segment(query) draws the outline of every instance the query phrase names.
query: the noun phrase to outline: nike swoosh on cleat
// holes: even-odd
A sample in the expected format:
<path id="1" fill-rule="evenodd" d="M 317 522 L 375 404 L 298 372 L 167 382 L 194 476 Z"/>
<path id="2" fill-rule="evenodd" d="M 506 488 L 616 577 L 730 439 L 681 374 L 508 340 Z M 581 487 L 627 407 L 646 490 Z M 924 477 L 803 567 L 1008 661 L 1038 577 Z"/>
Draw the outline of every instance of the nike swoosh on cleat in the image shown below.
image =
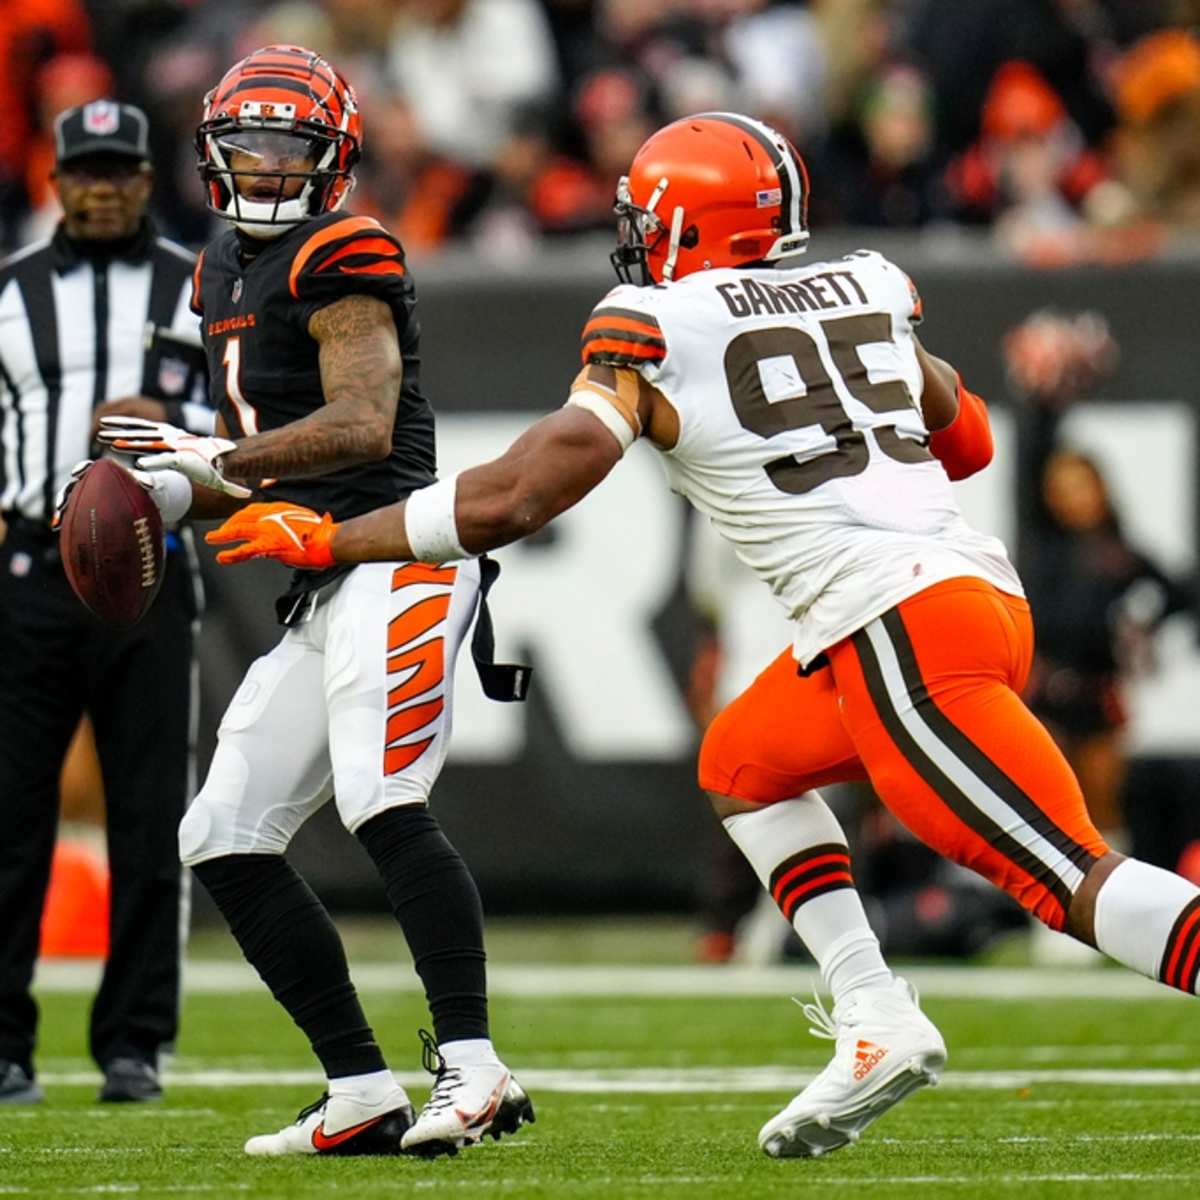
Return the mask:
<path id="1" fill-rule="evenodd" d="M 343 1143 L 359 1133 L 380 1122 L 383 1118 L 383 1114 L 332 1135 L 325 1135 L 323 1128 L 323 1123 L 313 1130 L 311 1141 L 313 1146 L 318 1152 L 330 1150 Z"/>
<path id="2" fill-rule="evenodd" d="M 456 1107 L 455 1112 L 467 1129 L 473 1129 L 478 1126 L 490 1122 L 494 1117 L 500 1105 L 507 1083 L 507 1081 L 497 1087 L 485 1106 L 474 1114 L 465 1113 Z"/>

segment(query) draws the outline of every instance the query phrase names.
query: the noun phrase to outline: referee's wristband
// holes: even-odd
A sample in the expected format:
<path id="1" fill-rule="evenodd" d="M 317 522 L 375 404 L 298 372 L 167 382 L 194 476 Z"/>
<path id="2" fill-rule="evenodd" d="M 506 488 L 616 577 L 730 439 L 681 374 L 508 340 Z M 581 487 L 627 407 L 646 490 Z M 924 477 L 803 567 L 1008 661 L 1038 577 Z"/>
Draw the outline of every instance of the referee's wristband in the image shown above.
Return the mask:
<path id="1" fill-rule="evenodd" d="M 434 563 L 451 561 L 471 557 L 459 540 L 455 517 L 455 500 L 457 479 L 455 475 L 409 494 L 405 506 L 405 530 L 413 560 Z"/>

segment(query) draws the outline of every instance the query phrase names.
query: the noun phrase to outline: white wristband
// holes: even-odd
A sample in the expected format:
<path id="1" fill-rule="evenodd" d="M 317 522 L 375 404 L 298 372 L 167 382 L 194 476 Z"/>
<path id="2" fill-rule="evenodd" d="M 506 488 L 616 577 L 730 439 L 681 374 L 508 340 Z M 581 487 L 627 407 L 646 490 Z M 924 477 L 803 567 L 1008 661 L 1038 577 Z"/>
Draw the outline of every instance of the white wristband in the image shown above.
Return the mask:
<path id="1" fill-rule="evenodd" d="M 170 524 L 183 518 L 189 510 L 193 501 L 193 493 L 191 480 L 181 473 L 173 470 L 164 470 L 150 473 L 152 480 L 150 494 L 160 512 L 164 523 Z"/>
<path id="2" fill-rule="evenodd" d="M 457 479 L 454 475 L 410 494 L 405 505 L 405 531 L 414 560 L 435 563 L 451 561 L 471 557 L 459 541 L 455 515 L 455 500 Z"/>

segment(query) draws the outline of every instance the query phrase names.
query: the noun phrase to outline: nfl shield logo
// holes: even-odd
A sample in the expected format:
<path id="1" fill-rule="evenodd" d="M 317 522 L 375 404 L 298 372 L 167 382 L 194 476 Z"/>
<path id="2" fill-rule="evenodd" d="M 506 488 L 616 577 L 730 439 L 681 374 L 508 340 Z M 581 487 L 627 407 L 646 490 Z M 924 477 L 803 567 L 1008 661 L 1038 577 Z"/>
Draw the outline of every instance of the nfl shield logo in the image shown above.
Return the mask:
<path id="1" fill-rule="evenodd" d="M 158 388 L 163 395 L 177 395 L 182 392 L 186 384 L 188 372 L 188 366 L 183 360 L 173 357 L 166 357 L 159 363 Z"/>
<path id="2" fill-rule="evenodd" d="M 233 303 L 239 303 L 243 290 L 243 282 L 240 277 L 233 283 L 231 297 Z"/>
<path id="3" fill-rule="evenodd" d="M 110 135 L 118 130 L 120 114 L 118 105 L 112 101 L 101 100 L 88 103 L 83 109 L 83 126 L 86 132 L 99 136 Z"/>

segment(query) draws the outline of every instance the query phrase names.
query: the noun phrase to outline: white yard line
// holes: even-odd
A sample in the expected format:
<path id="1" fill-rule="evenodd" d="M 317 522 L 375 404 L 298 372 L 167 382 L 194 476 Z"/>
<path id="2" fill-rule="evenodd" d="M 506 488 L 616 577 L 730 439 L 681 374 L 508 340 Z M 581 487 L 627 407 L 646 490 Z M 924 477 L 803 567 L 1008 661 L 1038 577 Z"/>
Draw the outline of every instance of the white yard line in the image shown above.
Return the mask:
<path id="1" fill-rule="evenodd" d="M 494 995 L 543 998 L 588 996 L 711 997 L 782 996 L 810 991 L 817 978 L 814 968 L 801 966 L 741 967 L 670 966 L 666 967 L 489 965 L 489 988 Z M 926 997 L 997 999 L 1187 999 L 1179 993 L 1129 972 L 1107 969 L 982 968 L 941 966 L 904 968 L 902 972 Z M 185 968 L 185 989 L 191 993 L 264 992 L 264 986 L 249 965 L 234 961 L 192 961 Z M 38 964 L 36 987 L 41 992 L 82 992 L 96 988 L 101 965 L 92 961 L 44 960 Z M 419 992 L 420 982 L 407 964 L 372 963 L 351 969 L 359 989 L 372 992 Z"/>
<path id="2" fill-rule="evenodd" d="M 819 1176 L 821 1188 L 840 1185 L 857 1189 L 872 1185 L 917 1186 L 943 1185 L 986 1186 L 991 1195 L 996 1187 L 1016 1187 L 1039 1183 L 1197 1183 L 1200 1173 L 1160 1172 L 1016 1172 L 993 1176 L 954 1174 Z M 545 1180 L 524 1175 L 512 1180 L 488 1180 L 486 1191 L 495 1192 L 523 1191 L 552 1184 L 561 1194 L 608 1189 L 612 1196 L 631 1186 L 642 1188 L 712 1186 L 738 1187 L 738 1182 L 727 1175 L 648 1174 L 634 1177 L 595 1177 L 584 1180 Z M 249 1192 L 250 1184 L 170 1184 L 111 1183 L 80 1187 L 52 1188 L 0 1185 L 0 1195 L 41 1196 L 131 1194 L 170 1194 Z M 404 1190 L 437 1191 L 480 1189 L 477 1178 L 404 1179 Z M 398 1192 L 396 1179 L 356 1179 L 354 1193 Z"/>
<path id="3" fill-rule="evenodd" d="M 528 1069 L 520 1071 L 521 1082 L 532 1091 L 585 1094 L 787 1093 L 798 1090 L 813 1077 L 813 1070 L 774 1066 L 726 1068 L 591 1070 Z M 939 1087 L 951 1089 L 1014 1090 L 1042 1085 L 1200 1087 L 1200 1069 L 1030 1069 L 1024 1070 L 974 1071 L 946 1071 Z M 168 1070 L 163 1079 L 168 1086 L 207 1088 L 322 1085 L 324 1077 L 313 1069 L 254 1070 Z M 39 1080 L 48 1086 L 95 1086 L 99 1076 L 92 1071 L 39 1072 Z M 396 1071 L 395 1076 L 404 1087 L 428 1088 L 429 1075 L 414 1071 Z"/>

